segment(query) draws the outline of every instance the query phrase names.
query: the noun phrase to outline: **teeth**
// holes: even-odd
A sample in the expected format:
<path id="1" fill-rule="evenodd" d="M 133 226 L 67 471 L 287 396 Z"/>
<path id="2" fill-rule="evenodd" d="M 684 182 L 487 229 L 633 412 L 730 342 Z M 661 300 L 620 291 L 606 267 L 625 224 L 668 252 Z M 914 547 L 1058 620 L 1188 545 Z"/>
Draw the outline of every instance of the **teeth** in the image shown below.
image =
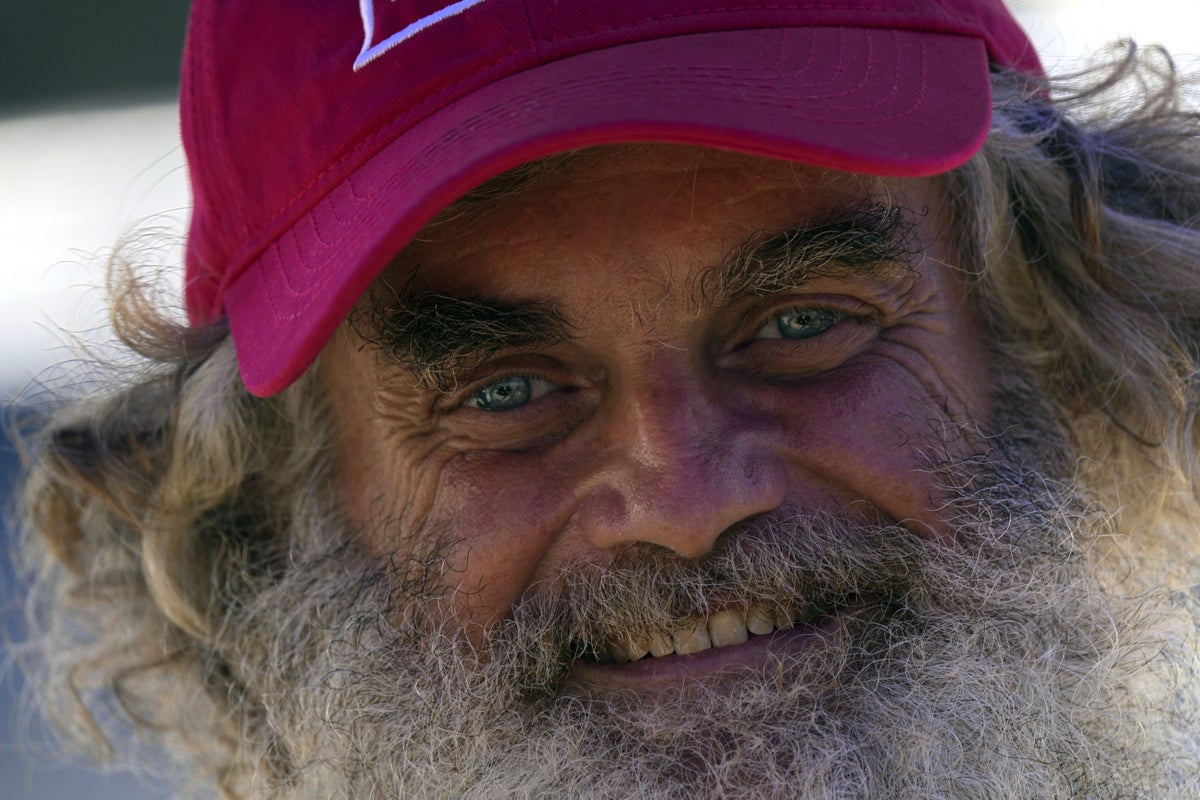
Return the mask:
<path id="1" fill-rule="evenodd" d="M 743 614 L 739 609 L 728 609 L 712 616 L 708 621 L 707 630 L 713 647 L 723 647 L 743 643 L 748 639 L 748 633 Z"/>
<path id="2" fill-rule="evenodd" d="M 610 640 L 606 649 L 599 654 L 601 662 L 622 663 L 641 660 L 648 655 L 657 658 L 673 654 L 688 655 L 712 648 L 718 648 L 744 643 L 750 635 L 765 635 L 777 630 L 789 630 L 795 626 L 798 615 L 797 607 L 791 603 L 772 608 L 757 604 L 745 610 L 733 608 L 716 613 L 707 620 L 697 619 L 687 628 L 668 635 L 657 633 L 637 639 Z"/>
<path id="3" fill-rule="evenodd" d="M 630 643 L 631 648 L 629 652 L 630 661 L 638 661 L 647 655 L 651 650 L 651 640 L 646 639 L 634 640 Z"/>
<path id="4" fill-rule="evenodd" d="M 797 615 L 796 608 L 789 604 L 775 608 L 775 616 L 774 623 L 776 628 L 780 630 L 788 630 L 794 627 L 794 621 Z"/>
<path id="5" fill-rule="evenodd" d="M 712 646 L 704 620 L 697 620 L 692 628 L 679 631 L 674 634 L 674 648 L 676 653 L 682 655 L 692 654 L 708 649 Z"/>
<path id="6" fill-rule="evenodd" d="M 773 616 L 768 610 L 761 606 L 756 605 L 750 608 L 747 614 L 746 621 L 746 626 L 750 633 L 757 635 L 763 635 L 771 633 L 775 628 L 775 621 Z"/>
<path id="7" fill-rule="evenodd" d="M 657 633 L 653 637 L 649 646 L 650 654 L 655 657 L 661 657 L 670 654 L 674 652 L 674 642 L 661 633 Z"/>

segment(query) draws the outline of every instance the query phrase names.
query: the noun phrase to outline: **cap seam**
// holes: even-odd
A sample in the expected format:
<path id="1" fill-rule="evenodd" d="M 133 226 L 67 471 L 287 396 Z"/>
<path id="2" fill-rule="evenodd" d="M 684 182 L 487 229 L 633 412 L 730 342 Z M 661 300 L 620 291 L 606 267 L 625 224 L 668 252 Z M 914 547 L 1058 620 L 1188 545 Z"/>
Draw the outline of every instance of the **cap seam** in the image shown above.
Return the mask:
<path id="1" fill-rule="evenodd" d="M 529 38 L 532 43 L 535 56 L 540 61 L 542 54 L 535 31 L 535 25 L 532 12 L 530 9 L 528 0 L 523 0 L 522 5 L 524 9 L 527 28 Z"/>
<path id="2" fill-rule="evenodd" d="M 920 16 L 927 16 L 929 12 L 910 9 L 879 9 L 844 3 L 827 3 L 822 5 L 789 3 L 744 3 L 740 5 L 726 5 L 719 8 L 693 9 L 643 17 L 637 20 L 618 25 L 599 26 L 565 36 L 540 40 L 548 45 L 570 41 L 606 31 L 619 31 L 669 19 L 681 19 L 714 14 L 721 14 L 748 11 L 793 11 L 798 10 L 815 11 L 851 11 L 871 13 L 892 22 L 895 17 L 906 17 L 910 19 Z M 972 18 L 962 16 L 939 5 L 946 12 L 943 16 L 971 29 L 973 34 L 986 41 L 992 41 L 989 32 L 984 28 L 968 24 Z M 854 27 L 877 28 L 877 24 L 866 24 L 866 19 L 851 23 L 791 25 L 786 27 L 798 28 L 809 27 Z M 968 31 L 960 29 L 945 31 L 923 28 L 930 32 L 948 32 L 963 35 Z M 748 26 L 744 29 L 753 29 L 758 26 Z"/>

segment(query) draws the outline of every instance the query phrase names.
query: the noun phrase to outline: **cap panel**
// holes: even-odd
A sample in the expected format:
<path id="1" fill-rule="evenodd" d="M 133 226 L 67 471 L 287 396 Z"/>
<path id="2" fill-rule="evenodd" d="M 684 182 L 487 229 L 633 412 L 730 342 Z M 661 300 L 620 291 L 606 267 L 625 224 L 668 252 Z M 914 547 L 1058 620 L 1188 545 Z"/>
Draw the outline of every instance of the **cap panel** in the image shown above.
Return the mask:
<path id="1" fill-rule="evenodd" d="M 375 45 L 395 28 L 447 5 L 443 0 L 364 0 L 361 6 L 317 0 L 272 1 L 197 0 L 194 16 L 204 21 L 203 36 L 188 43 L 203 55 L 184 61 L 202 68 L 207 60 L 217 65 L 185 76 L 203 97 L 204 109 L 185 118 L 184 143 L 191 163 L 196 211 L 189 239 L 198 248 L 195 256 L 189 253 L 189 278 L 223 286 L 318 199 L 395 136 L 452 99 L 532 62 L 526 12 L 519 0 L 488 0 L 466 13 L 442 19 L 434 27 L 391 48 L 356 72 L 355 63 L 369 40 L 361 9 L 370 6 L 376 10 Z M 221 315 L 218 295 L 190 305 L 197 321 Z M 209 218 L 219 210 L 225 221 Z"/>

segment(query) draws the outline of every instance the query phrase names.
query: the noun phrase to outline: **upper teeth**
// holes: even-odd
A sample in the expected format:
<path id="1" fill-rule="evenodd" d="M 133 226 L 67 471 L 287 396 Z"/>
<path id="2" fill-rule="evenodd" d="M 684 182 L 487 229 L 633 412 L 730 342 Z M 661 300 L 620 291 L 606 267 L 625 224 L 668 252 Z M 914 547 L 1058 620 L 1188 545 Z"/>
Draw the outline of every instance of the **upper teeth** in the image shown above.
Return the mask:
<path id="1" fill-rule="evenodd" d="M 748 609 L 732 608 L 716 613 L 707 619 L 697 618 L 693 624 L 667 634 L 657 633 L 641 638 L 612 639 L 601 654 L 601 661 L 616 663 L 640 660 L 648 655 L 658 657 L 673 654 L 686 655 L 713 648 L 720 648 L 745 642 L 749 635 L 761 635 L 793 627 L 798 616 L 795 607 L 770 608 L 763 606 L 753 606 Z"/>

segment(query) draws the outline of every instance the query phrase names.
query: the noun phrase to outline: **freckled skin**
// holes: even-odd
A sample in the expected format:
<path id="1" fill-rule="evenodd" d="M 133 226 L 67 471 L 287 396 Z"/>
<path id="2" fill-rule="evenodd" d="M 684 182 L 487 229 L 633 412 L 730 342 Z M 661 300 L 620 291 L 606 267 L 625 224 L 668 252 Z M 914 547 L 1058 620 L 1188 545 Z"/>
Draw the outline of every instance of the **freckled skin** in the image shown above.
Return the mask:
<path id="1" fill-rule="evenodd" d="M 947 536 L 918 455 L 932 424 L 960 426 L 987 418 L 989 374 L 985 342 L 943 228 L 945 200 L 935 180 L 888 181 L 831 174 L 791 164 L 692 148 L 657 146 L 631 151 L 597 151 L 567 174 L 502 202 L 482 217 L 455 220 L 408 247 L 388 280 L 404 280 L 418 264 L 420 286 L 438 293 L 557 303 L 571 324 L 574 339 L 540 350 L 504 353 L 446 397 L 422 389 L 403 372 L 380 369 L 378 356 L 343 325 L 318 365 L 334 413 L 338 475 L 349 511 L 381 558 L 415 546 L 411 538 L 447 530 L 457 542 L 445 580 L 455 592 L 455 612 L 466 627 L 501 619 L 520 594 L 573 562 L 604 562 L 616 549 L 637 541 L 653 543 L 692 557 L 706 553 L 723 530 L 745 518 L 791 509 L 894 517 L 927 536 Z M 887 196 L 912 210 L 923 250 L 904 279 L 821 278 L 778 297 L 754 299 L 738 307 L 699 311 L 687 287 L 755 233 L 787 229 L 869 198 Z M 816 300 L 851 310 L 852 320 L 804 342 L 755 340 L 755 330 L 773 314 Z M 461 404 L 502 374 L 538 375 L 555 389 L 514 411 L 487 412 Z"/>

